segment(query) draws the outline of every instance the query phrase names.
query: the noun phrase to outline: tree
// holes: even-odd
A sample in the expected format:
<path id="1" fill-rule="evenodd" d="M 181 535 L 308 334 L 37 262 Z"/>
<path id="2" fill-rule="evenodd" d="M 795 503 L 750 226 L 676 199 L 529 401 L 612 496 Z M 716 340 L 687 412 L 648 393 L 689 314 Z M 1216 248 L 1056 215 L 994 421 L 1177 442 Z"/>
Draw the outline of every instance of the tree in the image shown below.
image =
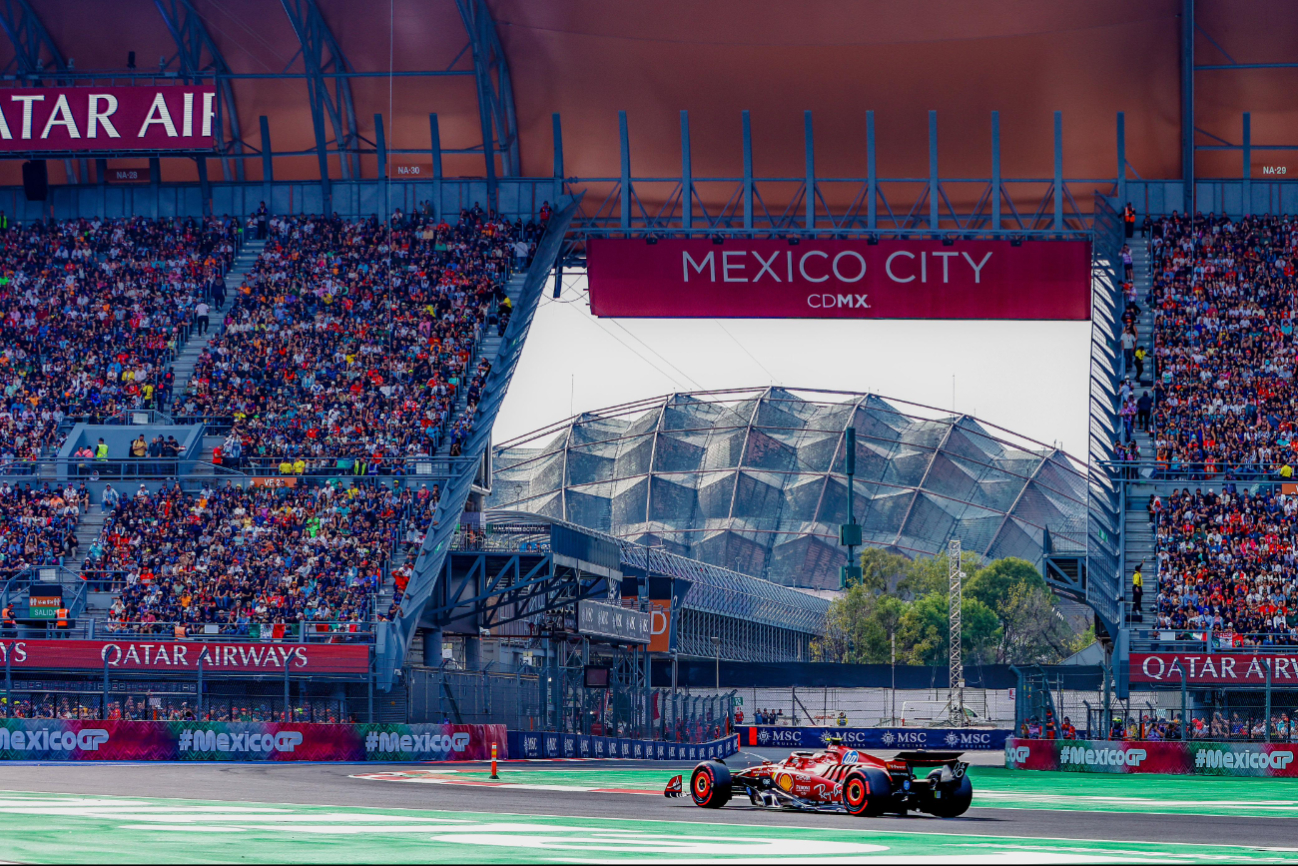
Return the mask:
<path id="1" fill-rule="evenodd" d="M 965 596 L 977 598 L 993 610 L 999 610 L 1005 605 L 1016 588 L 1020 586 L 1030 587 L 1048 591 L 1046 583 L 1035 567 L 1025 560 L 1013 557 L 1007 557 L 995 561 L 975 572 L 968 573 L 963 592 Z"/>
<path id="2" fill-rule="evenodd" d="M 878 548 L 866 548 L 859 557 L 862 570 L 861 584 L 870 592 L 877 593 L 895 594 L 899 583 L 906 577 L 912 564 L 905 556 Z"/>
<path id="3" fill-rule="evenodd" d="M 842 597 L 832 602 L 828 613 L 826 634 L 813 649 L 813 659 L 824 661 L 837 661 L 851 663 L 885 663 L 890 660 L 892 635 L 896 634 L 907 607 L 906 602 L 889 595 L 872 595 L 861 586 L 854 586 Z"/>
<path id="4" fill-rule="evenodd" d="M 906 598 L 917 599 L 934 592 L 947 593 L 949 586 L 949 557 L 945 552 L 937 556 L 917 558 L 909 563 L 906 576 L 898 583 L 897 592 Z M 964 551 L 961 557 L 961 568 L 965 573 L 967 581 L 981 569 L 981 558 L 975 553 Z"/>
<path id="5" fill-rule="evenodd" d="M 934 592 L 919 599 L 908 608 L 900 626 L 899 643 L 905 644 L 909 663 L 944 667 L 949 661 L 949 602 L 947 594 Z M 999 624 L 994 613 L 977 599 L 963 599 L 961 610 L 961 646 L 966 660 L 971 663 L 984 663 L 993 651 L 999 639 Z"/>

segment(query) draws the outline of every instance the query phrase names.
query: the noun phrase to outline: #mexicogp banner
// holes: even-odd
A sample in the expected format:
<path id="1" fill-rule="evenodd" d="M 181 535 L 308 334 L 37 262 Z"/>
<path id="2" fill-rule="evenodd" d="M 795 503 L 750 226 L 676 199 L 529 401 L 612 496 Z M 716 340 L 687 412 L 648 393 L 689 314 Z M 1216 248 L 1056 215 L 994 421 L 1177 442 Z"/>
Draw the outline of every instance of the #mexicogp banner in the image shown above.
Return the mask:
<path id="1" fill-rule="evenodd" d="M 1298 744 L 1200 742 L 1043 740 L 1010 738 L 1005 745 L 1006 765 L 1009 769 L 1056 770 L 1075 772 L 1184 774 L 1226 776 L 1298 777 L 1298 764 L 1294 760 Z"/>
<path id="2" fill-rule="evenodd" d="M 381 762 L 487 760 L 495 743 L 501 760 L 509 757 L 508 735 L 504 725 L 411 724 L 341 724 L 234 722 L 178 722 L 8 719 L 0 721 L 0 760 L 197 761 L 374 761 Z"/>

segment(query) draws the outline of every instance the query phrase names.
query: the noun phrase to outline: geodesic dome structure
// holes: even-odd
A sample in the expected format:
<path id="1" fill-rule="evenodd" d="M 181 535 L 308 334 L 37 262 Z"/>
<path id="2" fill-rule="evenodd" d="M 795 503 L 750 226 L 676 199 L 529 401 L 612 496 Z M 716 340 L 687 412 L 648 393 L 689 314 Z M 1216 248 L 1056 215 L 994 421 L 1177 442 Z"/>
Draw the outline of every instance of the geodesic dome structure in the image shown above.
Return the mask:
<path id="1" fill-rule="evenodd" d="M 1046 531 L 1066 531 L 1084 523 L 1086 500 L 1083 467 L 1061 450 L 1033 442 L 972 418 L 868 394 L 761 388 L 676 394 L 583 414 L 495 448 L 493 487 L 487 506 L 527 511 L 558 518 L 787 585 L 836 590 L 846 551 L 838 543 L 838 526 L 848 521 L 847 481 L 843 473 L 845 429 L 854 425 L 858 437 L 853 508 L 867 544 L 912 556 L 938 554 L 952 537 L 986 558 L 1017 556 L 1040 565 Z"/>

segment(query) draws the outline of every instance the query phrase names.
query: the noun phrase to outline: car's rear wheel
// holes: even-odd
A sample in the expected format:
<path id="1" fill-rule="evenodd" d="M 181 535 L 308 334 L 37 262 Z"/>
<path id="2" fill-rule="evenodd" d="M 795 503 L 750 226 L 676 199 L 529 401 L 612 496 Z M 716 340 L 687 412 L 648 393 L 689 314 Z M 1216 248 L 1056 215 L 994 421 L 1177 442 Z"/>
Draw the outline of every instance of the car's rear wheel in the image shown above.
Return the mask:
<path id="1" fill-rule="evenodd" d="M 886 809 L 891 798 L 891 781 L 888 775 L 881 770 L 874 768 L 862 768 L 850 772 L 843 781 L 842 798 L 845 809 L 850 814 L 862 817 L 875 817 L 881 815 Z"/>
<path id="2" fill-rule="evenodd" d="M 954 784 L 949 783 L 944 786 L 935 786 L 935 794 L 940 792 L 940 796 L 936 796 L 931 800 L 931 804 L 927 811 L 934 816 L 944 818 L 953 818 L 963 814 L 970 806 L 973 792 L 971 782 L 967 774 L 960 777 Z"/>
<path id="3" fill-rule="evenodd" d="M 690 791 L 695 804 L 704 808 L 720 808 L 730 800 L 732 792 L 731 783 L 731 774 L 725 765 L 716 761 L 708 761 L 698 765 L 691 776 Z"/>

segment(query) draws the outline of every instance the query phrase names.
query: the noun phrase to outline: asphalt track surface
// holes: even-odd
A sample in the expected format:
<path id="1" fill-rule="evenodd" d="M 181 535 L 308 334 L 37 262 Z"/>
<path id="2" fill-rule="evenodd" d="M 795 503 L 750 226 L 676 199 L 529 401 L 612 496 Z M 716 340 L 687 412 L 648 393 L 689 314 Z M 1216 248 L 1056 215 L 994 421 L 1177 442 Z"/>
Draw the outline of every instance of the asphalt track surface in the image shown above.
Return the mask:
<path id="1" fill-rule="evenodd" d="M 713 824 L 843 828 L 846 820 L 853 828 L 920 833 L 1165 843 L 1292 847 L 1298 844 L 1298 830 L 1292 817 L 1076 811 L 978 807 L 977 789 L 973 807 L 961 818 L 943 820 L 921 815 L 853 818 L 839 814 L 799 813 L 760 809 L 735 801 L 721 810 L 699 810 L 690 800 L 582 791 L 545 791 L 424 784 L 402 784 L 360 779 L 354 775 L 451 767 L 481 770 L 480 765 L 342 764 L 146 764 L 82 763 L 0 764 L 0 789 L 11 791 L 165 798 L 197 798 L 220 801 L 332 806 L 459 810 L 485 813 L 696 822 Z M 687 773 L 691 765 L 678 762 L 533 762 L 502 763 L 502 778 L 507 779 L 510 769 L 659 769 L 664 781 L 675 773 Z M 757 755 L 745 752 L 726 761 L 732 768 L 758 762 Z"/>

